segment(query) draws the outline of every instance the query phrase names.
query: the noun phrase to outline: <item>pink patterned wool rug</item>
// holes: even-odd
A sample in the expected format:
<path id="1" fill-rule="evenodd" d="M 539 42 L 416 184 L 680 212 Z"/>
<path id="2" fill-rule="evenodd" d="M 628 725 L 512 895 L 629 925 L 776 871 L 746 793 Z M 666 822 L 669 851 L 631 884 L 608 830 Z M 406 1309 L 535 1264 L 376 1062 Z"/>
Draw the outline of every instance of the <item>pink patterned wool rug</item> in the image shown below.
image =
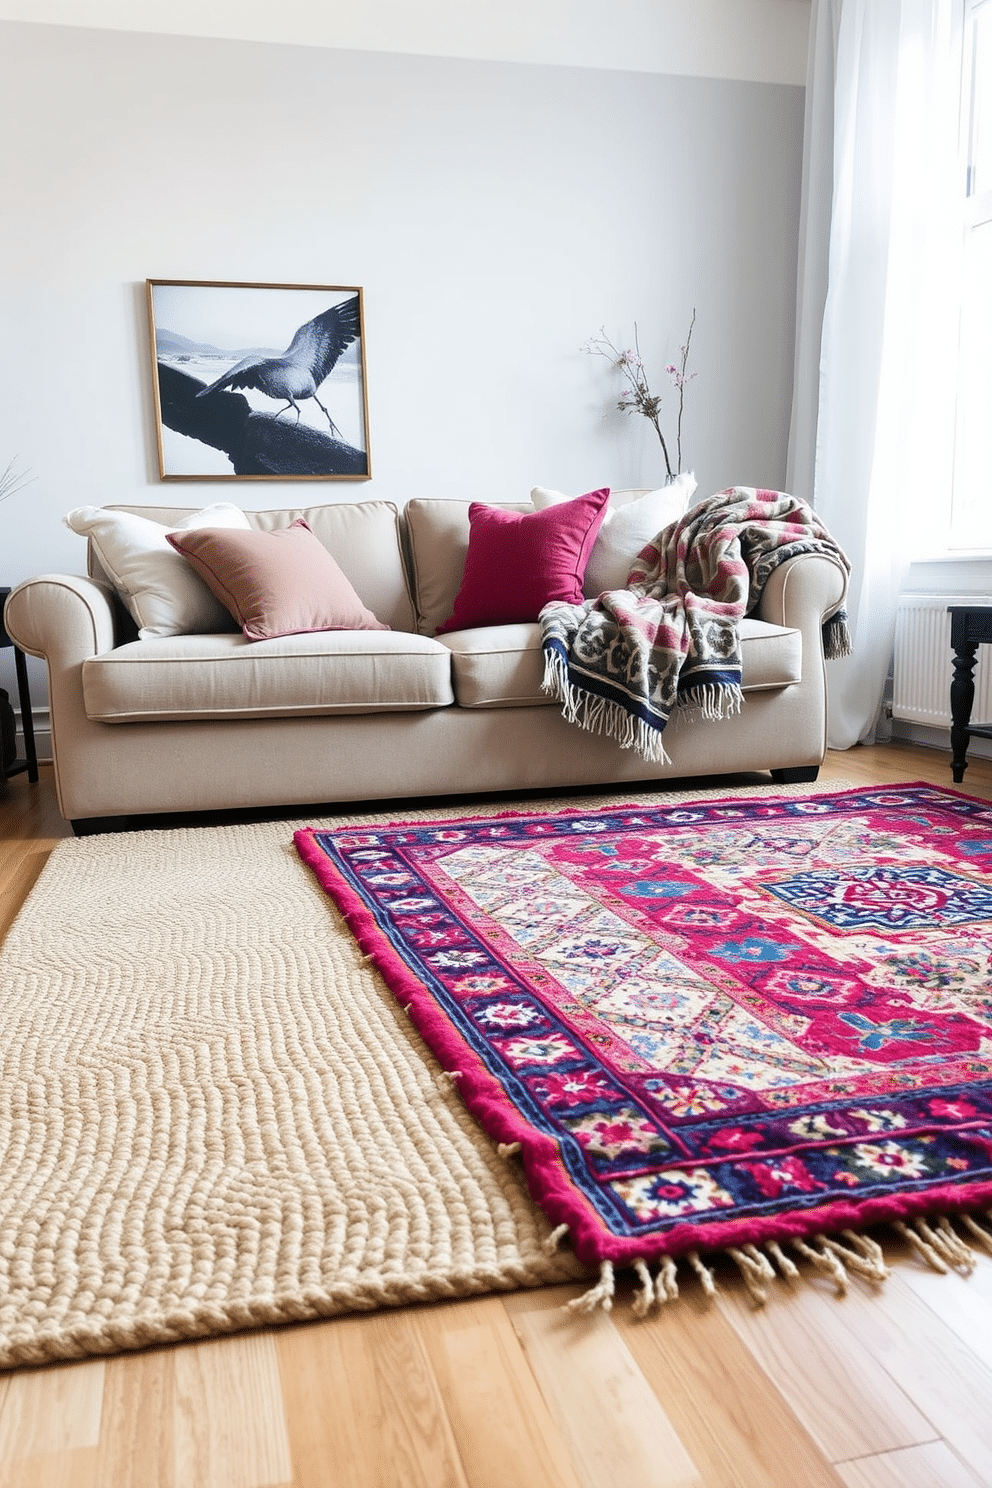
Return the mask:
<path id="1" fill-rule="evenodd" d="M 586 1264 L 635 1265 L 688 1254 L 700 1270 L 699 1253 L 763 1245 L 782 1260 L 781 1243 L 849 1234 L 857 1255 L 871 1245 L 851 1228 L 937 1215 L 923 1235 L 954 1238 L 946 1219 L 992 1204 L 992 806 L 950 791 L 915 785 L 795 797 L 767 795 L 607 808 L 298 832 L 296 845 L 490 1137 L 520 1152 L 532 1196 Z"/>

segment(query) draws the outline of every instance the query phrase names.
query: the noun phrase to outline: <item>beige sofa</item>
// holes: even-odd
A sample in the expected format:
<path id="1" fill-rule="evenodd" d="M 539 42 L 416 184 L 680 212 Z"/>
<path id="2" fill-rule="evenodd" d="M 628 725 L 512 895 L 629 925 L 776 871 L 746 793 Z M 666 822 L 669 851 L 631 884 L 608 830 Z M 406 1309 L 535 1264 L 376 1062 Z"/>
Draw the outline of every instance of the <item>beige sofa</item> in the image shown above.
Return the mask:
<path id="1" fill-rule="evenodd" d="M 236 808 L 288 807 L 394 798 L 625 784 L 644 780 L 769 770 L 776 780 L 814 780 L 825 751 L 825 680 L 820 623 L 842 600 L 845 574 L 828 556 L 804 555 L 779 565 L 764 588 L 759 611 L 743 623 L 743 711 L 721 722 L 671 722 L 664 737 L 671 764 L 660 766 L 567 722 L 541 690 L 543 658 L 537 624 L 498 626 L 434 636 L 450 613 L 463 571 L 468 539 L 468 502 L 414 499 L 402 511 L 382 501 L 247 513 L 252 525 L 267 531 L 302 517 L 335 557 L 362 600 L 390 630 L 322 632 L 248 643 L 239 632 L 140 640 L 90 551 L 89 576 L 46 575 L 19 584 L 6 602 L 6 628 L 20 648 L 47 663 L 54 762 L 60 810 L 79 832 L 99 829 L 124 816 Z M 160 523 L 179 522 L 190 508 L 127 507 Z"/>

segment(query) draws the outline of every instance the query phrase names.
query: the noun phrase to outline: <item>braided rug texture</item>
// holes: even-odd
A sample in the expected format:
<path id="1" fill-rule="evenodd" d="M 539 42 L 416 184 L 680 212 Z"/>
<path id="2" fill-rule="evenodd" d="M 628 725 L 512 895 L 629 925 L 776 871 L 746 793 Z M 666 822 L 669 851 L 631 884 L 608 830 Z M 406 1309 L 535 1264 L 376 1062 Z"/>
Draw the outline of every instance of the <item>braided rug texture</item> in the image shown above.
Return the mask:
<path id="1" fill-rule="evenodd" d="M 261 1325 L 553 1282 L 586 1274 L 569 1251 L 545 1252 L 550 1226 L 528 1196 L 518 1164 L 500 1155 L 466 1112 L 407 1018 L 362 958 L 339 917 L 293 849 L 293 823 L 262 824 L 137 832 L 64 841 L 56 848 L 0 951 L 0 1367 L 101 1354 Z"/>

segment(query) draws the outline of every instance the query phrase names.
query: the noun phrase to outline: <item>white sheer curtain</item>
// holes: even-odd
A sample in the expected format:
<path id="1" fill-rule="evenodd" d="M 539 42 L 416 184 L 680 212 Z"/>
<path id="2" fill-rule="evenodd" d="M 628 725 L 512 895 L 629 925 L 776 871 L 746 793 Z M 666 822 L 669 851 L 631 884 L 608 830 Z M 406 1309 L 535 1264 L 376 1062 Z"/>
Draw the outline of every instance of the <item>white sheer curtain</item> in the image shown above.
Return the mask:
<path id="1" fill-rule="evenodd" d="M 789 460 L 788 487 L 809 499 L 853 563 L 849 600 L 855 655 L 829 664 L 829 744 L 838 749 L 873 739 L 890 658 L 896 602 L 909 562 L 927 551 L 927 532 L 942 530 L 951 481 L 963 191 L 958 144 L 963 0 L 812 0 L 799 275 L 795 385 Z"/>

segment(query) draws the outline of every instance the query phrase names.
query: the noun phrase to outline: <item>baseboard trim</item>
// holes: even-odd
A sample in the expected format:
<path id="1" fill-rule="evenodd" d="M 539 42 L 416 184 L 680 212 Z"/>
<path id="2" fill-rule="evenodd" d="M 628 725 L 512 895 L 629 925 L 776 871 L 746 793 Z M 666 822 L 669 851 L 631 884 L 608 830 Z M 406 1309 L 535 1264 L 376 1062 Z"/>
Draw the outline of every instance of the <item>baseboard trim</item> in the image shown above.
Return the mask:
<path id="1" fill-rule="evenodd" d="M 891 738 L 937 750 L 945 754 L 950 758 L 951 748 L 948 730 L 897 719 L 893 719 L 891 725 Z M 992 759 L 992 740 L 974 737 L 969 742 L 968 753 L 969 757 Z"/>

